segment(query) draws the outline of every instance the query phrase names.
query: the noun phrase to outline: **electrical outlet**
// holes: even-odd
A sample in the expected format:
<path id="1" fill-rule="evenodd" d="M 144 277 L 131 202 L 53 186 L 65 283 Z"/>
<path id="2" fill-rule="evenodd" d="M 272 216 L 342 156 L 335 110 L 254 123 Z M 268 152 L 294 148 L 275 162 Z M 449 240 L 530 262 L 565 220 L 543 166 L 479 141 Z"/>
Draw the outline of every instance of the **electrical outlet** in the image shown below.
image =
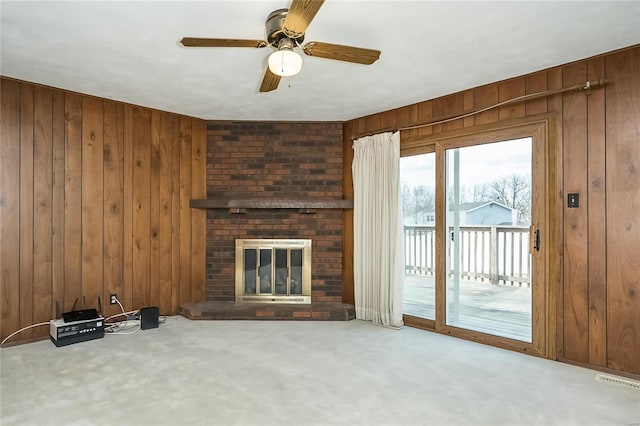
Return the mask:
<path id="1" fill-rule="evenodd" d="M 117 294 L 111 294 L 110 297 L 110 305 L 115 305 L 117 302 Z"/>

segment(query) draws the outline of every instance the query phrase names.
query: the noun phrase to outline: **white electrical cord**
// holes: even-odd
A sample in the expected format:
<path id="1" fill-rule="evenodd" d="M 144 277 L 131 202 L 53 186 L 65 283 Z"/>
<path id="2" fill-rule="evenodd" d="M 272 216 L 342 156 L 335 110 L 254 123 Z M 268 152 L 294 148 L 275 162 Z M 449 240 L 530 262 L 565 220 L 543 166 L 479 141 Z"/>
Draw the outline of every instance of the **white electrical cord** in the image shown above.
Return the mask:
<path id="1" fill-rule="evenodd" d="M 125 329 L 125 331 L 117 332 L 113 332 L 105 333 L 105 335 L 127 335 L 136 333 L 141 330 L 141 325 L 139 322 L 137 328 L 133 331 L 128 331 L 128 329 Z"/>
<path id="2" fill-rule="evenodd" d="M 123 322 L 128 322 L 128 315 L 136 314 L 140 312 L 137 310 L 126 312 L 122 304 L 116 296 L 114 298 L 116 302 L 120 307 L 123 313 L 116 314 L 109 317 L 105 319 L 105 322 L 110 319 L 120 316 L 124 316 L 126 320 L 113 324 L 109 325 L 105 327 L 106 334 L 111 335 L 124 335 L 133 334 L 141 330 L 141 324 L 142 323 L 138 322 L 137 327 L 133 332 L 128 329 L 123 328 L 123 331 L 114 332 L 113 329 L 119 329 L 122 325 Z"/>
<path id="3" fill-rule="evenodd" d="M 123 315 L 125 312 L 125 310 L 123 306 L 120 301 L 119 301 L 117 297 L 114 297 L 115 300 L 120 307 L 122 311 Z"/>
<path id="4" fill-rule="evenodd" d="M 16 331 L 5 338 L 0 344 L 1 345 L 5 343 L 7 341 L 12 337 L 17 334 L 28 329 L 30 329 L 36 327 L 51 324 L 48 322 L 40 322 L 42 323 L 33 324 L 29 326 L 24 327 Z"/>
<path id="5" fill-rule="evenodd" d="M 139 310 L 134 310 L 132 311 L 124 312 L 112 315 L 106 318 L 105 317 L 105 321 L 109 320 L 116 317 L 123 316 L 127 317 L 126 316 L 139 313 Z"/>

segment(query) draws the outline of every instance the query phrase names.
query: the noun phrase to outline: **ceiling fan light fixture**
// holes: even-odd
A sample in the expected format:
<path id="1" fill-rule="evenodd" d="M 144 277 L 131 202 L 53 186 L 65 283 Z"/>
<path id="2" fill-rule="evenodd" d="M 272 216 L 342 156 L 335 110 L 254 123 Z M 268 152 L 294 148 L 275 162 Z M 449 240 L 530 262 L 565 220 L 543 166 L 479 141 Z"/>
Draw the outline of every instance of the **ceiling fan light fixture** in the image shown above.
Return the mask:
<path id="1" fill-rule="evenodd" d="M 295 75 L 301 71 L 302 65 L 302 57 L 290 47 L 284 46 L 277 51 L 271 54 L 268 59 L 268 65 L 271 72 L 282 77 L 287 77 Z"/>

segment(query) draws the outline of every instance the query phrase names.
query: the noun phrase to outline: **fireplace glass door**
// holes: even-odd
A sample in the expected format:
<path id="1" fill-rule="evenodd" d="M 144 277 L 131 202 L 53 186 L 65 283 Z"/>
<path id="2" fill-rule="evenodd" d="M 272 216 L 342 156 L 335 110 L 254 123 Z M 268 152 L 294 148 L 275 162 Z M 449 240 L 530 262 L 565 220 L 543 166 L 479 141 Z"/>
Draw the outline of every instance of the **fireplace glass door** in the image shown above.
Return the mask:
<path id="1" fill-rule="evenodd" d="M 301 243 L 277 240 L 245 240 L 235 247 L 240 250 L 241 258 L 236 260 L 242 263 L 236 267 L 237 273 L 241 271 L 241 277 L 235 277 L 241 281 L 242 294 L 236 294 L 236 300 L 244 302 L 276 302 L 309 303 L 310 299 L 310 269 L 311 247 L 310 240 L 301 240 Z"/>
<path id="2" fill-rule="evenodd" d="M 244 295 L 302 295 L 302 249 L 292 248 L 244 248 Z"/>

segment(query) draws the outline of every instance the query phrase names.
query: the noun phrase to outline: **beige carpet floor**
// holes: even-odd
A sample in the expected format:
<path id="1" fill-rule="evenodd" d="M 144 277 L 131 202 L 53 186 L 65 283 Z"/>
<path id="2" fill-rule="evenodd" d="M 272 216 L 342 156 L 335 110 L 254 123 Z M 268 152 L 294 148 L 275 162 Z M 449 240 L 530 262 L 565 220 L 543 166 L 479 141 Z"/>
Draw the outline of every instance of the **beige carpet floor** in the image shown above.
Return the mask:
<path id="1" fill-rule="evenodd" d="M 181 317 L 171 317 L 159 328 L 56 348 L 49 340 L 1 349 L 0 425 L 413 425 L 612 425 L 635 426 L 640 425 L 640 390 L 596 380 L 594 371 L 411 328 L 391 330 L 360 321 L 336 322 L 254 321 L 191 321 Z"/>

